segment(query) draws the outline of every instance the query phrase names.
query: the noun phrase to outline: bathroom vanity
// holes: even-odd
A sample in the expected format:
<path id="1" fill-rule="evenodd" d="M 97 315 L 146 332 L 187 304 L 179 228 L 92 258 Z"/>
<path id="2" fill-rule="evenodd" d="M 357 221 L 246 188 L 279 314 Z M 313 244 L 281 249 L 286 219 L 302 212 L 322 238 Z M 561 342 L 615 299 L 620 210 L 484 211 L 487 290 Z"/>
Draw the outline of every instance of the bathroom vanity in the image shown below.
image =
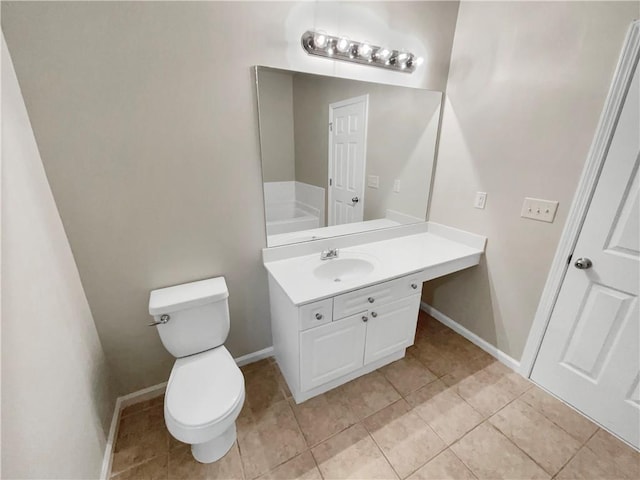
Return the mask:
<path id="1" fill-rule="evenodd" d="M 274 354 L 296 402 L 301 402 L 403 357 L 406 348 L 413 345 L 423 282 L 434 278 L 477 265 L 484 250 L 486 238 L 433 223 L 424 223 L 389 230 L 263 250 L 264 265 L 269 273 L 269 286 Z M 339 247 L 338 258 L 321 260 L 321 250 Z"/>
<path id="2" fill-rule="evenodd" d="M 442 100 L 441 92 L 257 66 L 255 72 L 263 177 L 267 247 L 263 251 L 263 261 L 268 272 L 273 346 L 277 361 L 296 402 L 301 402 L 403 357 L 408 346 L 413 345 L 423 282 L 447 274 L 477 265 L 484 250 L 486 238 L 426 221 Z M 321 260 L 321 252 L 338 249 L 338 254 Z"/>

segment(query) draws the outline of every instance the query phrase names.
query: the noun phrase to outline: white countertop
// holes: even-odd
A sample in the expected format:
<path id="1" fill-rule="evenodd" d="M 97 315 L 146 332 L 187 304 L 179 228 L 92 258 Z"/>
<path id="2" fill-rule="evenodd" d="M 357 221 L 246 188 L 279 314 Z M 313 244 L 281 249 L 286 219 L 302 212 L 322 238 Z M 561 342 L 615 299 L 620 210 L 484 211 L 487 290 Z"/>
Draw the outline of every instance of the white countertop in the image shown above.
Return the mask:
<path id="1" fill-rule="evenodd" d="M 361 256 L 375 259 L 376 266 L 371 273 L 354 279 L 337 282 L 319 279 L 312 272 L 316 266 L 333 260 L 320 261 L 318 251 L 311 254 L 264 262 L 266 269 L 295 305 L 299 305 L 315 301 L 416 272 L 422 272 L 422 282 L 478 264 L 487 238 L 436 224 L 431 224 L 429 231 L 363 244 L 340 248 L 340 257 Z"/>

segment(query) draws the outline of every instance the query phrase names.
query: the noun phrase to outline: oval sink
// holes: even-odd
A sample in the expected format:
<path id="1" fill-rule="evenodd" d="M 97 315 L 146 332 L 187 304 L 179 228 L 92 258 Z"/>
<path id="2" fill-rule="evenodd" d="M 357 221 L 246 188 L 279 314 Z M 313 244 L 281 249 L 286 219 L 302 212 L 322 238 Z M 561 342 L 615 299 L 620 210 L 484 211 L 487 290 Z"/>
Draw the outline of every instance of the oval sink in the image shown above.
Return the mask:
<path id="1" fill-rule="evenodd" d="M 340 258 L 323 261 L 322 264 L 314 268 L 313 273 L 316 278 L 324 280 L 330 280 L 336 282 L 353 280 L 353 279 L 367 275 L 373 271 L 376 265 L 371 260 L 360 258 Z"/>

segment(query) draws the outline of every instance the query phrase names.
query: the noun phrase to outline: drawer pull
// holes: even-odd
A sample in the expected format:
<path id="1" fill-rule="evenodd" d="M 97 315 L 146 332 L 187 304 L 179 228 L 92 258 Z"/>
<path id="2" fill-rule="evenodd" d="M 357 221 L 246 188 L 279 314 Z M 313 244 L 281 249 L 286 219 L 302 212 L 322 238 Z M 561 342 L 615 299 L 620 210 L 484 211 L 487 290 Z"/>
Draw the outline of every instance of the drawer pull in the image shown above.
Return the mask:
<path id="1" fill-rule="evenodd" d="M 368 321 L 368 317 L 366 316 L 362 316 L 362 320 L 363 322 L 367 322 Z"/>
<path id="2" fill-rule="evenodd" d="M 371 316 L 374 318 L 376 318 L 378 314 L 375 312 L 371 312 Z"/>
<path id="3" fill-rule="evenodd" d="M 416 283 L 412 283 L 411 286 L 411 288 L 415 290 L 418 287 Z"/>
<path id="4" fill-rule="evenodd" d="M 317 313 L 316 312 L 315 317 L 317 320 L 321 320 L 323 317 L 323 315 L 319 313 Z"/>
<path id="5" fill-rule="evenodd" d="M 374 303 L 375 299 L 373 297 L 369 297 L 368 300 L 369 303 Z"/>

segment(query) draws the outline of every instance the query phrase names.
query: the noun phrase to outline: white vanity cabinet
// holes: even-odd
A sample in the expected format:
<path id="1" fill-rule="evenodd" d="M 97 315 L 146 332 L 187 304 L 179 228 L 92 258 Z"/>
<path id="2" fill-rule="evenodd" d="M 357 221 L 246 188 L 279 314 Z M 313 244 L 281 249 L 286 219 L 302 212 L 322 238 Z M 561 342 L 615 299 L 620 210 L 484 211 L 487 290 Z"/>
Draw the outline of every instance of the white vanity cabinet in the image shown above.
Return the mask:
<path id="1" fill-rule="evenodd" d="M 272 277 L 269 278 L 272 324 L 275 356 L 295 399 L 298 403 L 403 357 L 407 347 L 413 344 L 414 340 L 422 285 L 421 274 L 417 273 L 307 304 L 296 306 L 292 303 Z"/>

